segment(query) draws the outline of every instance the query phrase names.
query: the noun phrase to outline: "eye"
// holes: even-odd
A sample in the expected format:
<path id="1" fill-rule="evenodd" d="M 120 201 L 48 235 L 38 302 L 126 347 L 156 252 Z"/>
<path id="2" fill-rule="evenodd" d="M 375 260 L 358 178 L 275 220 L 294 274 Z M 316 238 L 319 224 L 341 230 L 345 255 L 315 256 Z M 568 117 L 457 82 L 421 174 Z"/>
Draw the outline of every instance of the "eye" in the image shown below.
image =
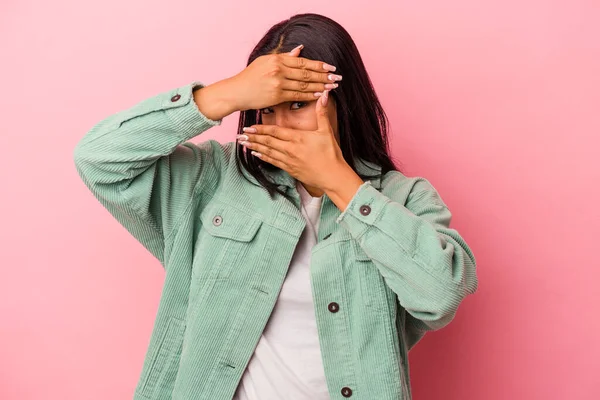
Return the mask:
<path id="1" fill-rule="evenodd" d="M 299 109 L 304 107 L 308 103 L 304 102 L 293 102 L 290 104 L 290 108 L 292 109 Z M 270 106 L 259 111 L 263 114 L 269 114 L 273 112 Z M 297 104 L 300 106 L 295 108 L 293 107 L 293 105 Z"/>
<path id="2" fill-rule="evenodd" d="M 297 108 L 296 109 L 304 107 L 307 104 L 304 102 L 293 102 L 292 105 L 295 104 L 300 104 L 301 106 Z"/>

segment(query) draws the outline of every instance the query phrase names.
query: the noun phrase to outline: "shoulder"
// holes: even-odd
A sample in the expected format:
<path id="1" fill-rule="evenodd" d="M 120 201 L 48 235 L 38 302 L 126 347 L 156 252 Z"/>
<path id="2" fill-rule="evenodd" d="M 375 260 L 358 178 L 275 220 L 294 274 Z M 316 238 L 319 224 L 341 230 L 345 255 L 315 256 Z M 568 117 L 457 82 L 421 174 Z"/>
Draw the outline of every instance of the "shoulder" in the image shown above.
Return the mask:
<path id="1" fill-rule="evenodd" d="M 188 153 L 193 154 L 196 162 L 203 163 L 203 166 L 212 166 L 219 170 L 226 170 L 232 162 L 235 162 L 235 142 L 228 142 L 222 143 L 213 139 L 209 139 L 196 143 L 188 141 L 179 146 L 175 151 L 177 153 Z"/>
<path id="2" fill-rule="evenodd" d="M 434 203 L 441 206 L 446 206 L 439 192 L 427 178 L 420 176 L 409 177 L 397 170 L 391 170 L 382 176 L 381 187 L 381 192 L 395 201 L 399 201 L 403 204 L 410 204 L 426 202 L 430 204 Z"/>

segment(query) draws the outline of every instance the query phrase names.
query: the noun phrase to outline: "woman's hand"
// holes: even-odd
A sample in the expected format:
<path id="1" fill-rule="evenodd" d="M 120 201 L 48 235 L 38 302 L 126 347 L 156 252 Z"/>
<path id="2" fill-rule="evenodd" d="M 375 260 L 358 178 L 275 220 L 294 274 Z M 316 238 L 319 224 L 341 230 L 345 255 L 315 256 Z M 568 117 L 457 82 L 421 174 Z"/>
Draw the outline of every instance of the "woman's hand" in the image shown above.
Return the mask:
<path id="1" fill-rule="evenodd" d="M 329 90 L 327 90 L 321 98 L 315 102 L 315 110 L 317 117 L 317 130 L 301 130 L 272 125 L 257 124 L 244 128 L 245 134 L 237 136 L 239 143 L 251 150 L 251 154 L 288 172 L 291 176 L 304 183 L 321 189 L 325 191 L 337 191 L 340 187 L 340 181 L 347 181 L 352 177 L 356 175 L 344 159 L 340 148 L 336 141 L 332 127 L 329 121 L 327 102 Z M 362 183 L 359 177 L 353 181 Z"/>
<path id="2" fill-rule="evenodd" d="M 312 101 L 319 97 L 324 90 L 334 88 L 326 85 L 341 80 L 341 76 L 329 73 L 336 68 L 323 62 L 298 57 L 303 46 L 302 45 L 287 53 L 263 55 L 257 58 L 241 72 L 229 79 L 235 92 L 233 97 L 236 103 L 235 108 L 240 111 L 251 109 L 261 109 L 289 101 Z"/>

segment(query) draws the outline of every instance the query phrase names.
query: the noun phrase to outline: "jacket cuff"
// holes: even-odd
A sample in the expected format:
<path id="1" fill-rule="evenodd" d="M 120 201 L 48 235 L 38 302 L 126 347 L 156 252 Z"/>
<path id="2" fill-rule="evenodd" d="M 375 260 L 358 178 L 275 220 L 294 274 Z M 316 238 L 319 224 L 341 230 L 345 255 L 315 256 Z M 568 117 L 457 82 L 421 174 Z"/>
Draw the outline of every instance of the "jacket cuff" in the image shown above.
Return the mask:
<path id="1" fill-rule="evenodd" d="M 336 223 L 340 224 L 350 232 L 353 238 L 357 239 L 365 233 L 369 227 L 375 223 L 387 203 L 391 201 L 388 197 L 379 192 L 376 188 L 372 186 L 371 181 L 367 180 L 360 186 L 344 211 L 336 218 Z"/>
<path id="2" fill-rule="evenodd" d="M 185 85 L 165 92 L 162 102 L 162 106 L 166 114 L 173 122 L 177 126 L 177 131 L 184 140 L 188 140 L 198 135 L 199 132 L 203 132 L 214 126 L 218 126 L 222 123 L 222 119 L 218 120 L 212 120 L 205 116 L 199 109 L 193 98 L 193 90 L 199 87 L 201 88 L 205 86 L 201 81 L 195 81 Z"/>

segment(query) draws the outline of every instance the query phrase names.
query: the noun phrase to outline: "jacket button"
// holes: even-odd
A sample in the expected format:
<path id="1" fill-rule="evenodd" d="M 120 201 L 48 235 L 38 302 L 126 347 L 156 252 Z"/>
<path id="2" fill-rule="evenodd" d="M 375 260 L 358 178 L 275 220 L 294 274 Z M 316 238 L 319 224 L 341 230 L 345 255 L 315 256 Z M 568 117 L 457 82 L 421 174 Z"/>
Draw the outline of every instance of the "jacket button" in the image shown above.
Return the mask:
<path id="1" fill-rule="evenodd" d="M 221 225 L 222 221 L 223 220 L 221 216 L 215 216 L 213 219 L 213 225 L 217 226 Z"/>
<path id="2" fill-rule="evenodd" d="M 339 311 L 339 304 L 335 302 L 332 302 L 328 304 L 328 310 L 333 313 L 335 313 Z"/>
<path id="3" fill-rule="evenodd" d="M 370 206 L 366 205 L 362 205 L 360 208 L 360 213 L 365 216 L 370 214 L 371 210 Z"/>
<path id="4" fill-rule="evenodd" d="M 324 240 L 330 237 L 331 235 L 331 233 L 327 234 L 323 239 Z"/>
<path id="5" fill-rule="evenodd" d="M 343 396 L 347 398 L 352 396 L 352 390 L 348 387 L 343 387 L 341 390 L 342 397 Z"/>
<path id="6" fill-rule="evenodd" d="M 177 95 L 174 95 L 171 99 L 172 102 L 176 102 L 177 101 L 181 98 L 180 94 L 175 94 Z"/>

